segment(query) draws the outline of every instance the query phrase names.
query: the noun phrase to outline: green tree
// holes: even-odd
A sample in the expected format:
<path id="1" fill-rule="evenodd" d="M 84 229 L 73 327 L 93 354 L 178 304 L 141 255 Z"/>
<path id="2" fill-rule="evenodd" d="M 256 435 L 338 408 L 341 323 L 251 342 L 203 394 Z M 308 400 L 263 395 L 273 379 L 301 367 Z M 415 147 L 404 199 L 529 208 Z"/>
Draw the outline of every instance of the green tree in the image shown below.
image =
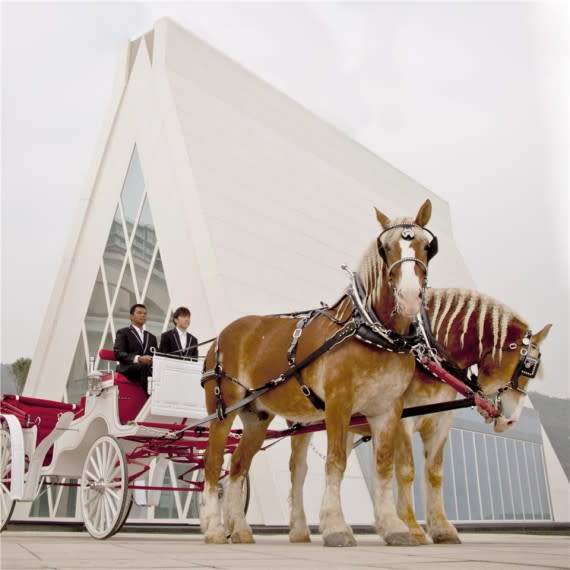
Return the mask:
<path id="1" fill-rule="evenodd" d="M 23 391 L 30 367 L 31 363 L 31 358 L 22 358 L 17 359 L 14 363 L 11 364 L 10 368 L 16 379 L 17 391 L 20 395 Z"/>

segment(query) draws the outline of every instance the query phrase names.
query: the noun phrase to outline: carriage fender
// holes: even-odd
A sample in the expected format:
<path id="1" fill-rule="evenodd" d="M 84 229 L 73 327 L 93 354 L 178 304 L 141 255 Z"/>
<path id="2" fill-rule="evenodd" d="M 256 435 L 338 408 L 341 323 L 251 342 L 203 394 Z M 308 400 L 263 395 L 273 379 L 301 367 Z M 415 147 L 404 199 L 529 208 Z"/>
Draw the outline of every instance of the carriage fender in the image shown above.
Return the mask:
<path id="1" fill-rule="evenodd" d="M 0 414 L 1 421 L 7 424 L 10 439 L 11 453 L 11 471 L 10 496 L 12 500 L 21 500 L 23 496 L 24 488 L 25 456 L 25 451 L 23 430 L 17 417 L 10 414 Z"/>
<path id="2" fill-rule="evenodd" d="M 35 449 L 31 455 L 30 453 L 28 472 L 23 500 L 34 500 L 39 490 L 40 471 L 42 467 L 45 456 L 55 441 L 61 437 L 74 419 L 74 413 L 69 411 L 61 414 L 54 428 L 42 441 Z"/>

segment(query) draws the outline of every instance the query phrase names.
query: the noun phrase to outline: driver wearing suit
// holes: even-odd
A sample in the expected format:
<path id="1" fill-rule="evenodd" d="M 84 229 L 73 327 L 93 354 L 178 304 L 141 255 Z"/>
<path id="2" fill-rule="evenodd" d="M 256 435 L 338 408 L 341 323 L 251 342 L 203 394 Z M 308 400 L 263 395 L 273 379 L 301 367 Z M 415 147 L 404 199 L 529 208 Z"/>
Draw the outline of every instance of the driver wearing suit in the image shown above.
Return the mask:
<path id="1" fill-rule="evenodd" d="M 136 304 L 131 307 L 130 312 L 131 325 L 118 330 L 113 348 L 116 359 L 120 362 L 116 370 L 129 380 L 140 385 L 147 391 L 147 378 L 152 375 L 152 348 L 157 349 L 157 340 L 155 336 L 143 328 L 147 318 L 147 311 L 145 306 L 141 304 Z"/>

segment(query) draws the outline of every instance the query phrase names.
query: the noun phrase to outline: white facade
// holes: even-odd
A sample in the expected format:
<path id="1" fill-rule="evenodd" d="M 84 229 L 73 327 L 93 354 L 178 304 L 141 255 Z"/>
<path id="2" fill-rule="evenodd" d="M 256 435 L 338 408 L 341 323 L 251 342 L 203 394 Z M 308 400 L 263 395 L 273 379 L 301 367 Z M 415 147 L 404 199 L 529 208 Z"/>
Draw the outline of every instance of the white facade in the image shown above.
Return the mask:
<path id="1" fill-rule="evenodd" d="M 414 214 L 426 198 L 432 199 L 434 213 L 429 227 L 439 237 L 440 253 L 430 265 L 431 285 L 473 287 L 473 282 L 453 239 L 448 205 L 434 194 L 166 18 L 157 22 L 153 31 L 127 45 L 121 57 L 112 102 L 81 203 L 81 207 L 54 290 L 26 386 L 25 395 L 55 399 L 67 397 L 68 380 L 87 364 L 87 355 L 95 356 L 99 348 L 109 348 L 115 331 L 125 320 L 124 308 L 131 302 L 154 302 L 155 335 L 167 324 L 171 308 L 184 304 L 192 308 L 192 331 L 200 339 L 211 338 L 232 320 L 245 314 L 300 310 L 335 300 L 347 283 L 340 264 L 354 264 L 378 231 L 373 209 L 375 205 L 391 216 Z M 253 524 L 287 524 L 288 442 L 284 442 L 255 458 L 252 473 L 253 496 L 248 517 Z M 344 487 L 346 515 L 352 524 L 369 524 L 373 519 L 368 492 L 355 454 L 350 460 Z M 316 522 L 322 486 L 322 463 L 314 453 L 306 492 L 310 523 Z M 149 250 L 141 254 L 136 243 L 142 232 L 148 230 Z M 112 228 L 118 228 L 117 259 L 109 252 Z"/>

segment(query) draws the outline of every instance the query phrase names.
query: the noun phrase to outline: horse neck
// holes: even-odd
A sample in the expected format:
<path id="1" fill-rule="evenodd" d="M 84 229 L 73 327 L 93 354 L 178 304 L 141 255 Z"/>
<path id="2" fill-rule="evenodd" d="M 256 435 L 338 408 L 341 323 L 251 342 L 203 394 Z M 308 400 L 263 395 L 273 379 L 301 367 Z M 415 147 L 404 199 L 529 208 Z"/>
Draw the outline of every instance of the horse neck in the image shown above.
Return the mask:
<path id="1" fill-rule="evenodd" d="M 447 351 L 449 355 L 456 363 L 465 368 L 478 363 L 482 355 L 491 352 L 501 359 L 501 348 L 510 343 L 520 341 L 527 328 L 527 324 L 507 307 L 488 297 L 469 290 L 455 289 L 431 289 L 428 294 L 427 307 L 433 333 L 437 340 Z"/>
<path id="2" fill-rule="evenodd" d="M 387 328 L 398 334 L 408 334 L 412 318 L 406 317 L 397 312 L 394 294 L 388 283 L 387 277 L 385 275 L 381 285 L 381 290 L 379 294 L 372 297 L 370 304 L 378 318 Z"/>

